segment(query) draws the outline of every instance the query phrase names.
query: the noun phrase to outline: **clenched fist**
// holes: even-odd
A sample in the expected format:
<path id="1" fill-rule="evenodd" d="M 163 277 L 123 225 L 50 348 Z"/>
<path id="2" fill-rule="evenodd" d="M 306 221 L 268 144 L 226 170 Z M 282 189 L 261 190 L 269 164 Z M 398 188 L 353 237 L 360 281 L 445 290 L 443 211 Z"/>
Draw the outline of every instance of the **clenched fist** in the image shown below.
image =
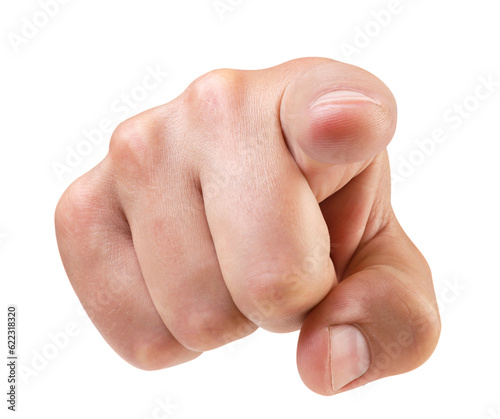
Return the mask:
<path id="1" fill-rule="evenodd" d="M 431 355 L 439 336 L 440 322 L 428 264 L 397 223 L 390 202 L 390 175 L 386 147 L 395 132 L 397 106 L 388 88 L 378 78 L 356 67 L 322 58 L 305 58 L 260 71 L 216 70 L 197 79 L 177 99 L 122 122 L 112 136 L 108 155 L 98 166 L 74 182 L 63 195 L 56 210 L 56 232 L 63 263 L 76 293 L 101 334 L 120 356 L 139 368 L 158 369 L 185 362 L 207 351 L 252 333 L 258 326 L 277 333 L 301 329 L 297 355 L 298 369 L 307 387 L 327 396 L 383 377 L 409 371 L 424 362 Z"/>

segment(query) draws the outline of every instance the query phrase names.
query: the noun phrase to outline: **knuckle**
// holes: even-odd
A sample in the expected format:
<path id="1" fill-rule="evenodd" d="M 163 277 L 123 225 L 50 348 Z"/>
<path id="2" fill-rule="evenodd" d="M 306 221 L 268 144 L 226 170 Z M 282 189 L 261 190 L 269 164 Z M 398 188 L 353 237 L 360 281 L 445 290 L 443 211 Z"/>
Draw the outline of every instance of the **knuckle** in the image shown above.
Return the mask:
<path id="1" fill-rule="evenodd" d="M 201 352 L 193 352 L 188 350 L 175 339 L 168 330 L 162 328 L 152 327 L 144 329 L 137 330 L 125 335 L 120 335 L 119 340 L 115 344 L 114 349 L 130 364 L 140 369 L 150 371 L 167 368 L 187 362 L 199 356 Z"/>
<path id="2" fill-rule="evenodd" d="M 245 298 L 251 308 L 245 313 L 250 320 L 269 330 L 284 331 L 295 330 L 300 324 L 305 313 L 319 301 L 316 287 L 308 286 L 308 281 L 299 273 L 287 270 L 277 273 L 264 273 L 248 277 L 243 280 L 247 285 Z"/>
<path id="3" fill-rule="evenodd" d="M 354 288 L 347 292 L 344 287 L 345 294 L 339 298 L 338 292 L 335 304 L 339 320 L 343 322 L 352 322 L 360 324 L 370 338 L 372 349 L 371 368 L 364 376 L 369 382 L 386 376 L 409 371 L 419 367 L 431 356 L 438 342 L 441 327 L 439 314 L 435 300 L 428 291 L 421 288 L 416 284 L 412 286 L 400 276 L 408 274 L 397 269 L 387 271 L 387 266 L 383 266 L 383 275 L 377 275 L 378 281 L 373 281 L 373 273 L 380 267 L 372 267 L 358 274 L 356 281 L 351 282 Z"/>
<path id="4" fill-rule="evenodd" d="M 413 330 L 415 344 L 416 366 L 420 365 L 430 357 L 434 350 L 438 342 L 441 330 L 441 324 L 440 317 L 437 305 L 434 301 L 424 297 L 415 297 L 410 302 L 413 312 L 410 318 L 410 324 Z"/>
<path id="5" fill-rule="evenodd" d="M 222 313 L 210 312 L 205 311 L 201 312 L 194 310 L 188 313 L 185 313 L 180 324 L 175 328 L 174 333 L 177 340 L 185 347 L 193 351 L 207 351 L 223 345 L 228 342 L 224 341 L 224 337 L 227 335 L 227 331 L 231 329 L 233 324 L 233 320 Z"/>
<path id="6" fill-rule="evenodd" d="M 404 357 L 394 360 L 395 364 L 400 364 L 405 371 L 414 369 L 420 366 L 431 356 L 438 342 L 441 328 L 440 317 L 436 301 L 428 292 L 417 289 L 409 289 L 401 283 L 393 283 L 390 300 L 384 305 L 377 308 L 379 322 L 383 320 L 379 326 L 385 327 L 389 324 L 394 325 L 394 333 L 389 346 L 399 346 Z M 381 297 L 380 301 L 385 300 Z"/>
<path id="7" fill-rule="evenodd" d="M 333 286 L 336 277 L 333 264 L 325 247 L 319 246 L 312 252 L 301 252 L 283 256 L 263 264 L 262 261 L 241 279 L 244 285 L 244 292 L 237 295 L 240 304 L 244 304 L 245 315 L 253 322 L 270 331 L 283 332 L 293 331 L 300 327 L 307 313 L 326 296 Z M 302 253 L 302 257 L 297 256 Z"/>
<path id="8" fill-rule="evenodd" d="M 141 172 L 147 167 L 151 157 L 151 129 L 148 121 L 140 117 L 134 117 L 119 124 L 111 136 L 109 150 L 109 156 L 114 166 L 129 173 L 136 175 Z"/>
<path id="9" fill-rule="evenodd" d="M 84 176 L 73 183 L 63 194 L 56 208 L 55 215 L 55 226 L 58 238 L 63 239 L 67 239 L 73 237 L 78 238 L 90 234 L 96 223 L 96 218 L 100 204 L 98 194 L 96 194 L 93 187 L 85 181 Z"/>
<path id="10" fill-rule="evenodd" d="M 125 355 L 126 361 L 137 368 L 147 371 L 152 371 L 162 369 L 170 366 L 170 360 L 165 360 L 166 356 L 170 353 L 172 348 L 166 343 L 159 339 L 150 338 L 150 340 L 142 338 L 132 341 L 130 344 L 130 348 Z M 172 361 L 176 358 L 172 357 Z"/>
<path id="11" fill-rule="evenodd" d="M 218 69 L 210 72 L 200 77 L 191 84 L 186 91 L 185 99 L 191 111 L 197 116 L 204 116 L 210 118 L 225 118 L 230 112 L 240 108 L 243 103 L 243 94 L 244 79 L 242 71 L 227 69 Z"/>

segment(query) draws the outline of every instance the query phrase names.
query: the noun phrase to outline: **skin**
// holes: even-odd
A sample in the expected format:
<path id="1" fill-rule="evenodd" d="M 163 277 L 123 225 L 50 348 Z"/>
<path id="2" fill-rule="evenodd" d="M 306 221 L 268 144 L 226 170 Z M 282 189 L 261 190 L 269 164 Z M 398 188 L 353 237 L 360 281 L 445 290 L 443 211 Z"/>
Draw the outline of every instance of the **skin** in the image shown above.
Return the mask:
<path id="1" fill-rule="evenodd" d="M 404 373 L 421 365 L 433 352 L 441 330 L 430 270 L 425 260 L 398 223 L 390 204 L 390 174 L 386 147 L 396 131 L 396 103 L 389 89 L 372 74 L 353 66 L 323 58 L 303 58 L 259 71 L 215 70 L 197 79 L 177 99 L 122 122 L 112 136 L 108 155 L 98 166 L 77 180 L 64 193 L 56 209 L 56 231 L 61 256 L 71 284 L 98 330 L 119 355 L 136 367 L 149 370 L 165 368 L 194 359 L 202 353 L 248 335 L 258 327 L 277 332 L 300 330 L 296 362 L 303 381 L 311 390 L 324 395 L 335 394 L 386 376 Z M 368 342 L 369 366 L 365 374 L 339 389 L 332 383 L 331 328 L 334 324 L 355 326 Z"/>

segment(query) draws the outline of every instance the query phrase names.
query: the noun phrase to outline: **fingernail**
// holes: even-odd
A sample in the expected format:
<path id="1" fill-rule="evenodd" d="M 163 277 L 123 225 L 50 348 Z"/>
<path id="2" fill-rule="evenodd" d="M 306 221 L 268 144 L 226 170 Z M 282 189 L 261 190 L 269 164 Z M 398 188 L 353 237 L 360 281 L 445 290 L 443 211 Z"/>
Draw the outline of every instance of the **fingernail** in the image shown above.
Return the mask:
<path id="1" fill-rule="evenodd" d="M 324 107 L 330 105 L 351 104 L 362 102 L 368 102 L 376 104 L 378 103 L 375 100 L 359 92 L 346 90 L 337 90 L 325 94 L 321 96 L 317 99 L 311 104 L 311 109 L 318 107 Z"/>
<path id="2" fill-rule="evenodd" d="M 365 338 L 361 332 L 357 327 L 349 325 L 337 325 L 330 327 L 331 363 L 332 384 L 334 391 L 338 391 L 345 386 L 363 375 L 368 369 L 370 365 L 370 358 L 369 349 Z"/>

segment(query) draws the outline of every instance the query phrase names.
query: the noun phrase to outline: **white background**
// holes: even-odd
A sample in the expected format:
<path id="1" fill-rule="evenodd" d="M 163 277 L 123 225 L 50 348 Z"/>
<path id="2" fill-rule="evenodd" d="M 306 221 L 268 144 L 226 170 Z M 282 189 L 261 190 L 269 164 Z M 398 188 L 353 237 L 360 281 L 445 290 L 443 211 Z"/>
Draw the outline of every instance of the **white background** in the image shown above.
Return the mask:
<path id="1" fill-rule="evenodd" d="M 156 417 L 189 418 L 284 418 L 415 418 L 496 419 L 500 417 L 500 326 L 499 222 L 500 86 L 495 86 L 487 99 L 472 98 L 482 76 L 500 82 L 500 33 L 498 0 L 403 0 L 382 29 L 372 14 L 388 7 L 389 1 L 292 0 L 221 0 L 232 8 L 220 16 L 211 0 L 183 1 L 69 0 L 46 20 L 38 0 L 3 1 L 0 11 L 1 33 L 0 98 L 0 313 L 6 313 L 8 303 L 18 304 L 19 316 L 18 418 L 109 418 L 142 419 Z M 443 321 L 442 337 L 435 353 L 426 364 L 414 372 L 373 383 L 361 389 L 330 398 L 315 395 L 302 384 L 294 364 L 297 334 L 277 335 L 259 331 L 243 341 L 212 351 L 189 363 L 163 371 L 144 372 L 131 367 L 115 355 L 82 313 L 59 259 L 53 228 L 53 212 L 58 199 L 68 184 L 105 156 L 109 134 L 59 180 L 53 165 L 64 164 L 69 148 L 83 147 L 84 131 L 97 129 L 104 118 L 115 124 L 141 111 L 169 101 L 182 92 L 194 78 L 214 68 L 265 68 L 300 56 L 324 56 L 356 64 L 374 73 L 389 85 L 399 104 L 399 126 L 390 150 L 393 174 L 401 176 L 393 188 L 393 204 L 404 228 L 426 256 L 432 268 Z M 170 73 L 131 108 L 116 112 L 116 100 L 140 86 L 148 70 L 158 67 Z M 429 138 L 435 129 L 443 129 L 447 139 L 423 155 L 416 142 Z M 451 119 L 454 105 L 465 103 L 469 116 Z M 23 27 L 34 21 L 38 28 L 21 42 Z M 2 369 L 2 400 L 6 398 L 7 372 Z M 0 417 L 7 417 L 6 403 L 2 401 Z M 59 336 L 59 349 L 52 344 L 54 336 Z M 1 320 L 2 335 L 6 336 L 5 320 Z M 370 32 L 364 43 L 360 31 Z M 5 360 L 6 342 L 0 351 Z M 349 43 L 356 51 L 346 51 Z M 168 401 L 170 409 L 160 408 Z"/>

